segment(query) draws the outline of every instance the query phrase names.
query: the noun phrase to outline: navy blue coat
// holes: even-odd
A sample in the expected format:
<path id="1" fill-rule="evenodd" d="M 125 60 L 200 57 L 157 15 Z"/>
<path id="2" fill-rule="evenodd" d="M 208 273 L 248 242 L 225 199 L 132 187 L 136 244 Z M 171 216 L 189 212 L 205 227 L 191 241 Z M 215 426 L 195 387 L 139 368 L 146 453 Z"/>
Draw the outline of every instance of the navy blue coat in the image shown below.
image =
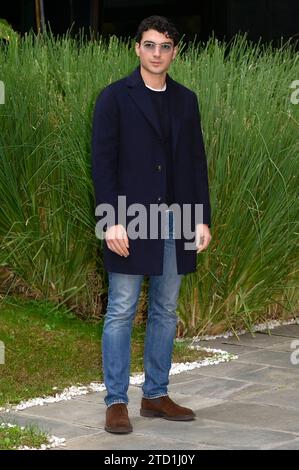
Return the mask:
<path id="1" fill-rule="evenodd" d="M 126 205 L 139 202 L 149 209 L 150 205 L 164 203 L 166 195 L 166 182 L 163 140 L 151 98 L 142 78 L 139 64 L 132 74 L 108 85 L 97 98 L 94 110 L 92 140 L 92 175 L 95 193 L 96 206 L 102 203 L 112 204 L 117 213 L 117 195 L 126 196 Z M 201 129 L 200 116 L 196 94 L 192 91 L 174 80 L 167 73 L 166 83 L 170 96 L 170 113 L 171 119 L 175 202 L 182 208 L 183 204 L 203 204 L 203 222 L 211 226 L 211 214 L 206 156 Z M 104 239 L 103 243 L 103 254 L 104 266 L 107 271 L 130 274 L 163 275 L 163 263 L 164 239 L 160 236 L 156 239 L 145 238 L 129 239 L 129 257 L 121 256 L 109 249 Z M 178 275 L 196 271 L 196 249 L 186 250 L 183 243 L 191 241 L 184 238 L 182 230 L 182 237 L 175 240 Z M 192 218 L 192 231 L 195 227 L 194 216 Z M 127 223 L 137 215 L 127 218 Z"/>

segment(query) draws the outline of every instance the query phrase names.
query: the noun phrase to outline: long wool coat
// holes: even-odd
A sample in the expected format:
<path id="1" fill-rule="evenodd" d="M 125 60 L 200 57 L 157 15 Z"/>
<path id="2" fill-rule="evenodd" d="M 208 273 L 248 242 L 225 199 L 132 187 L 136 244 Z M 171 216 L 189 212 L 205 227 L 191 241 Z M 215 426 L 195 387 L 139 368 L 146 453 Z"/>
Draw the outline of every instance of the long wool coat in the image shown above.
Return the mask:
<path id="1" fill-rule="evenodd" d="M 152 101 L 141 75 L 139 65 L 130 75 L 108 85 L 98 96 L 94 109 L 92 139 L 92 173 L 96 206 L 102 203 L 110 203 L 117 211 L 119 195 L 126 196 L 126 207 L 133 203 L 142 203 L 148 210 L 151 204 L 162 204 L 166 196 L 165 155 L 163 151 L 163 138 Z M 203 223 L 211 225 L 211 213 L 206 156 L 201 128 L 200 114 L 196 94 L 191 90 L 175 81 L 167 73 L 166 83 L 170 96 L 170 113 L 172 136 L 172 149 L 175 201 L 183 210 L 183 204 L 190 204 L 192 208 L 195 203 L 203 205 Z M 109 249 L 103 239 L 103 252 L 104 266 L 107 271 L 129 274 L 163 275 L 163 265 L 164 239 L 159 235 L 158 238 L 143 238 L 129 239 L 129 257 L 121 256 Z M 178 275 L 196 271 L 196 250 L 185 249 L 185 242 L 190 243 L 190 238 L 185 239 L 182 228 L 182 237 L 175 240 Z M 126 223 L 130 222 L 135 216 L 127 216 Z M 192 230 L 195 230 L 195 220 L 192 215 Z M 97 216 L 98 222 L 104 216 Z"/>

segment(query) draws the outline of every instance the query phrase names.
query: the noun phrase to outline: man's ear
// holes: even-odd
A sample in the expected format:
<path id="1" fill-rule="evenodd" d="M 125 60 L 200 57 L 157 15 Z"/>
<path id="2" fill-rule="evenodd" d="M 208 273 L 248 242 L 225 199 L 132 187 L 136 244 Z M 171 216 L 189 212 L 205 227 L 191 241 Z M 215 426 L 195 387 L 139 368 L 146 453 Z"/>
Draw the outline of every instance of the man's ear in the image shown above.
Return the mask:
<path id="1" fill-rule="evenodd" d="M 137 56 L 139 57 L 139 52 L 140 44 L 136 42 L 135 45 L 135 51 Z"/>

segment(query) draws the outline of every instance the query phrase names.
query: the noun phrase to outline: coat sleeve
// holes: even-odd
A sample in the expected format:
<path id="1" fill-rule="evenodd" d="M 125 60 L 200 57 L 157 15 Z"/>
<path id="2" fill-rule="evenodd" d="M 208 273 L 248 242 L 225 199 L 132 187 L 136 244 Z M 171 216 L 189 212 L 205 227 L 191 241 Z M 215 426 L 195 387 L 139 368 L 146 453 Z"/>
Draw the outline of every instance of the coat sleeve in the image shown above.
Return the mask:
<path id="1" fill-rule="evenodd" d="M 201 126 L 201 118 L 198 104 L 198 100 L 196 95 L 194 92 L 193 101 L 193 106 L 195 122 L 195 141 L 194 139 L 195 147 L 195 170 L 196 192 L 196 203 L 203 204 L 203 223 L 211 227 L 211 209 L 209 193 L 209 184 L 208 177 L 207 160 Z"/>
<path id="2" fill-rule="evenodd" d="M 118 198 L 117 185 L 118 165 L 119 143 L 119 118 L 116 100 L 110 87 L 106 87 L 97 98 L 94 110 L 92 130 L 92 175 L 95 197 L 95 203 L 97 208 L 100 204 L 109 204 L 113 207 L 115 216 L 115 224 L 117 224 L 117 204 Z M 96 215 L 97 222 L 103 219 L 104 215 Z M 104 232 L 111 224 L 106 223 L 103 228 Z"/>

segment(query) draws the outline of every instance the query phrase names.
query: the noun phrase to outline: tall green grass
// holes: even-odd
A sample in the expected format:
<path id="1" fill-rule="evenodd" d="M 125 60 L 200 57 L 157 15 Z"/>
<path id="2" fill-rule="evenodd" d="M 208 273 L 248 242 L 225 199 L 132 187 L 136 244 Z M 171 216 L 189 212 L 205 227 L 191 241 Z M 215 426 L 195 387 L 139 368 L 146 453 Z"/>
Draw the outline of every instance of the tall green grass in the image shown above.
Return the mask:
<path id="1" fill-rule="evenodd" d="M 249 44 L 244 37 L 238 37 L 229 46 L 212 39 L 205 45 L 190 47 L 177 58 L 169 72 L 172 77 L 195 91 L 198 95 L 208 158 L 212 211 L 212 241 L 208 250 L 198 255 L 198 272 L 184 277 L 180 294 L 178 310 L 181 320 L 181 332 L 191 333 L 229 327 L 250 326 L 262 319 L 293 314 L 298 304 L 298 207 L 296 203 L 297 189 L 299 105 L 290 104 L 291 82 L 299 77 L 298 55 L 287 44 L 280 49 Z M 30 33 L 21 40 L 0 47 L 0 80 L 5 82 L 6 102 L 0 108 L 0 195 L 0 235 L 1 241 L 0 262 L 6 265 L 41 296 L 60 303 L 66 303 L 84 316 L 99 315 L 105 312 L 98 296 L 107 292 L 107 278 L 102 263 L 102 244 L 94 236 L 93 190 L 90 173 L 90 149 L 92 112 L 97 95 L 107 84 L 130 73 L 138 63 L 131 40 L 121 41 L 112 36 L 109 41 L 86 42 L 68 37 L 36 36 Z"/>

